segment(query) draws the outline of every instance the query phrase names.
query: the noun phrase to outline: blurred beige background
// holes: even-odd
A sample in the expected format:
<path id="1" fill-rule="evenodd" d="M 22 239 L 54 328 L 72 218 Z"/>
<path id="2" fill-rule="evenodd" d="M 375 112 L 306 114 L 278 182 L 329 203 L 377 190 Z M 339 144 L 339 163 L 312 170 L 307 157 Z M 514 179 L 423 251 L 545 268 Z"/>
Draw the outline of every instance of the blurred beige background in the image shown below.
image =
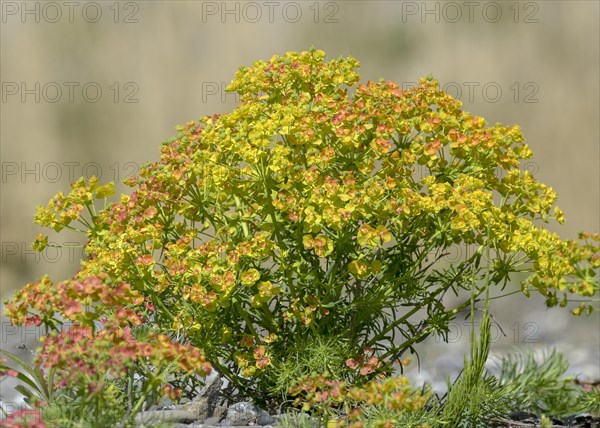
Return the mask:
<path id="1" fill-rule="evenodd" d="M 559 202 L 567 217 L 567 224 L 550 228 L 565 237 L 574 237 L 580 230 L 600 231 L 599 104 L 600 61 L 599 3 L 594 1 L 450 2 L 395 1 L 217 2 L 188 1 L 24 2 L 2 1 L 1 42 L 1 221 L 2 263 L 0 282 L 2 299 L 9 297 L 15 289 L 48 273 L 58 280 L 71 276 L 77 269 L 78 252 L 50 250 L 37 257 L 28 247 L 40 230 L 31 222 L 36 205 L 45 204 L 57 191 L 67 191 L 70 178 L 101 173 L 101 181 L 120 180 L 134 173 L 141 162 L 158 159 L 160 143 L 174 135 L 174 126 L 210 114 L 230 111 L 236 104 L 235 95 L 224 95 L 223 90 L 240 66 L 292 50 L 306 50 L 312 45 L 327 52 L 329 58 L 353 54 L 361 63 L 362 80 L 390 79 L 406 85 L 432 73 L 450 93 L 461 98 L 465 109 L 492 122 L 519 123 L 535 156 L 528 169 L 558 192 Z M 600 319 L 597 314 L 583 320 L 563 315 L 560 309 L 546 310 L 539 300 L 516 297 L 495 306 L 495 315 L 508 334 L 509 345 L 522 345 L 528 321 L 537 325 L 537 345 L 559 342 L 561 350 L 568 354 L 584 349 L 581 371 L 599 378 Z M 28 338 L 11 330 L 4 321 L 2 346 L 8 348 Z M 62 243 L 76 241 L 79 237 L 61 234 L 49 240 Z M 460 353 L 466 347 L 468 334 L 462 334 Z M 520 335 L 508 329 L 516 322 Z"/>

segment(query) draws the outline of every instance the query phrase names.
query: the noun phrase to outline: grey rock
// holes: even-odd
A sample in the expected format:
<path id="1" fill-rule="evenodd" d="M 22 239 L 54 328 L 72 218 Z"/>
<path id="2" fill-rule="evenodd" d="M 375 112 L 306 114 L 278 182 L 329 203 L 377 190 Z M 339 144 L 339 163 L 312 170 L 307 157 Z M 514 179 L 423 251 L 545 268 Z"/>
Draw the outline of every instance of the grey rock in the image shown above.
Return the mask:
<path id="1" fill-rule="evenodd" d="M 207 419 L 212 416 L 219 399 L 219 395 L 224 381 L 217 375 L 211 382 L 207 384 L 199 394 L 190 402 L 180 405 L 178 409 L 190 412 L 194 414 L 199 422 L 203 422 Z"/>
<path id="2" fill-rule="evenodd" d="M 213 416 L 212 416 L 208 418 L 203 422 L 207 425 L 211 425 L 216 426 L 220 425 L 221 417 Z"/>
<path id="3" fill-rule="evenodd" d="M 200 423 L 185 424 L 181 424 L 179 423 L 174 425 L 173 424 L 172 428 L 206 428 L 211 427 L 211 426 Z"/>
<path id="4" fill-rule="evenodd" d="M 231 405 L 228 409 L 227 414 L 226 421 L 231 425 L 226 425 L 220 424 L 223 426 L 241 426 L 248 425 L 251 423 L 255 423 L 259 415 L 259 411 L 252 403 L 246 402 L 240 402 Z"/>
<path id="5" fill-rule="evenodd" d="M 261 409 L 260 411 L 259 409 L 259 414 L 257 420 L 256 419 L 256 424 L 261 426 L 265 426 L 273 424 L 275 422 L 275 418 L 273 417 L 267 412 Z"/>
<path id="6" fill-rule="evenodd" d="M 227 406 L 221 405 L 216 405 L 214 409 L 213 414 L 212 416 L 216 417 L 220 420 L 219 421 L 225 418 L 226 414 L 228 409 Z"/>
<path id="7" fill-rule="evenodd" d="M 135 417 L 136 422 L 144 424 L 151 422 L 185 422 L 190 423 L 196 421 L 197 419 L 196 415 L 190 412 L 179 410 L 151 410 L 147 411 L 143 411 L 137 414 Z"/>

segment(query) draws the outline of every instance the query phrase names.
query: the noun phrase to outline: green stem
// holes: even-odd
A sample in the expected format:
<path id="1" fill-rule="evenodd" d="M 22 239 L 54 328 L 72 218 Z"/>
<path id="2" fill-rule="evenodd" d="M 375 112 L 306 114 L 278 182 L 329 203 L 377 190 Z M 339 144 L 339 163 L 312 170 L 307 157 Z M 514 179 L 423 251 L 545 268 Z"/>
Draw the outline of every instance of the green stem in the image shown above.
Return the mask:
<path id="1" fill-rule="evenodd" d="M 133 401 L 133 373 L 131 369 L 130 369 L 128 373 L 127 391 L 128 401 L 128 411 L 130 412 L 132 411 Z"/>
<path id="2" fill-rule="evenodd" d="M 166 314 L 170 321 L 173 321 L 175 317 L 174 316 L 171 312 L 166 306 L 162 300 L 155 295 L 154 296 L 154 302 L 156 302 L 158 306 L 160 306 L 164 313 Z"/>
<path id="3" fill-rule="evenodd" d="M 212 364 L 216 368 L 218 372 L 234 383 L 238 384 L 241 383 L 249 383 L 249 381 L 240 377 L 234 373 L 227 367 L 220 363 L 219 358 L 223 358 L 225 360 L 230 360 L 232 356 L 228 353 L 221 356 L 217 355 L 217 361 L 215 362 L 211 361 L 211 366 Z"/>
<path id="4" fill-rule="evenodd" d="M 405 342 L 400 346 L 394 348 L 382 355 L 379 359 L 383 360 L 395 353 L 399 350 L 404 350 L 410 346 L 411 344 L 415 343 L 428 336 L 432 333 L 434 327 L 430 327 L 425 329 L 419 334 L 413 337 Z"/>
<path id="5" fill-rule="evenodd" d="M 409 318 L 421 309 L 422 306 L 416 306 L 401 318 L 391 324 L 384 330 L 376 336 L 371 339 L 371 340 L 364 346 L 368 348 L 374 345 L 375 343 L 384 338 L 387 333 L 403 323 Z"/>
<path id="6" fill-rule="evenodd" d="M 234 304 L 238 313 L 244 320 L 247 326 L 254 337 L 258 337 L 258 335 L 253 326 L 252 323 L 247 316 L 245 311 L 243 310 L 242 309 L 240 304 L 236 301 Z"/>

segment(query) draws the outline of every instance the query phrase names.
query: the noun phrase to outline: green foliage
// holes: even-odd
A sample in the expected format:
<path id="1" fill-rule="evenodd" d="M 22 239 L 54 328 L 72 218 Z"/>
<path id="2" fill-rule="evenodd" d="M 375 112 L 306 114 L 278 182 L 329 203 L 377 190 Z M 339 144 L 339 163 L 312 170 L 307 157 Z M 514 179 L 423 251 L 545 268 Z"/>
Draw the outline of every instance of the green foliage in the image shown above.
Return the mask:
<path id="1" fill-rule="evenodd" d="M 501 359 L 499 365 L 499 374 L 498 379 L 501 385 L 507 386 L 511 389 L 515 405 L 518 403 L 521 409 L 550 416 L 562 416 L 569 415 L 579 412 L 593 412 L 593 397 L 598 395 L 597 392 L 584 393 L 583 389 L 574 383 L 572 378 L 564 376 L 570 364 L 565 360 L 561 354 L 553 350 L 550 355 L 545 356 L 539 363 L 532 352 L 523 352 L 509 355 Z M 590 394 L 587 399 L 582 399 Z"/>
<path id="2" fill-rule="evenodd" d="M 68 195 L 61 192 L 35 214 L 35 222 L 56 232 L 68 229 L 83 233 L 87 238 L 80 270 L 72 280 L 53 283 L 47 276 L 21 289 L 6 306 L 6 314 L 17 324 L 43 324 L 55 331 L 44 344 L 39 364 L 56 369 L 76 392 L 89 388 L 128 398 L 132 414 L 162 391 L 175 397 L 184 392 L 185 379 L 200 378 L 210 370 L 208 362 L 241 391 L 264 401 L 281 398 L 293 376 L 328 372 L 334 380 L 360 386 L 390 372 L 400 357 L 431 334 L 448 332 L 449 322 L 493 286 L 506 286 L 512 272 L 530 272 L 522 292 L 539 291 L 549 306 L 567 305 L 571 296 L 597 296 L 598 234 L 582 234 L 579 242 L 562 240 L 538 223 L 565 220 L 552 189 L 520 169 L 521 161 L 533 156 L 517 126 L 487 125 L 485 120 L 461 110 L 462 103 L 441 90 L 434 78 L 421 79 L 419 86 L 402 91 L 393 81 L 359 84 L 358 61 L 351 57 L 325 61 L 325 52 L 313 49 L 305 52 L 292 52 L 240 68 L 227 90 L 238 92 L 242 103 L 230 113 L 203 117 L 177 128 L 178 134 L 162 145 L 160 161 L 144 165 L 139 176 L 126 181 L 134 190 L 109 204 L 114 184 L 99 185 L 97 178 L 74 182 Z M 489 344 L 485 327 L 443 416 L 454 419 L 466 408 L 460 400 L 472 388 L 488 391 L 481 378 Z M 90 336 L 80 341 L 66 341 L 61 327 L 67 320 Z M 449 265 L 441 261 L 457 244 L 469 249 L 463 258 Z M 448 292 L 460 297 L 466 289 L 472 296 L 449 309 L 441 301 Z M 153 374 L 134 387 L 129 379 L 136 369 Z M 49 242 L 41 233 L 33 244 L 40 252 Z M 82 371 L 72 374 L 66 369 L 75 361 L 82 362 Z M 584 301 L 573 313 L 593 310 L 590 301 Z M 476 420 L 479 414 L 475 403 L 468 409 Z M 143 325 L 151 327 L 151 334 L 142 334 Z"/>
<path id="3" fill-rule="evenodd" d="M 104 390 L 97 396 L 92 390 L 84 397 L 78 394 L 74 394 L 70 387 L 65 387 L 55 375 L 55 369 L 49 369 L 45 374 L 40 367 L 29 363 L 16 355 L 1 349 L 0 353 L 19 367 L 17 370 L 0 363 L 0 375 L 10 376 L 15 378 L 22 383 L 14 388 L 23 395 L 25 403 L 36 413 L 32 421 L 37 423 L 43 420 L 47 427 L 66 428 L 92 426 L 112 426 L 122 421 L 126 410 L 122 407 L 123 397 L 119 396 L 116 388 L 110 387 Z M 15 427 L 19 427 L 31 415 L 25 412 L 20 422 L 15 421 Z M 5 426 L 13 426 L 10 422 Z"/>
<path id="4" fill-rule="evenodd" d="M 53 380 L 55 371 L 51 368 L 45 376 L 40 367 L 32 365 L 17 355 L 4 350 L 0 350 L 0 355 L 9 359 L 12 363 L 18 365 L 18 370 L 4 364 L 6 361 L 4 358 L 0 359 L 0 376 L 8 376 L 13 377 L 23 383 L 14 388 L 24 396 L 25 403 L 31 406 L 35 405 L 35 402 L 51 402 L 55 393 Z"/>
<path id="5" fill-rule="evenodd" d="M 463 371 L 461 376 L 452 386 L 448 385 L 448 397 L 442 409 L 440 425 L 446 425 L 460 427 L 474 427 L 481 426 L 490 414 L 490 397 L 497 403 L 499 398 L 493 391 L 495 384 L 494 380 L 485 374 L 485 364 L 488 358 L 491 344 L 490 323 L 490 312 L 489 289 L 490 285 L 489 274 L 490 270 L 488 265 L 485 288 L 484 312 L 479 328 L 479 338 L 476 337 L 475 328 L 475 308 L 476 286 L 473 281 L 471 288 L 471 318 L 470 341 L 470 359 L 465 358 Z"/>
<path id="6" fill-rule="evenodd" d="M 538 361 L 530 350 L 504 356 L 499 362 L 499 373 L 497 377 L 488 372 L 483 372 L 479 378 L 471 377 L 470 384 L 466 384 L 469 378 L 470 362 L 466 364 L 463 376 L 449 391 L 449 395 L 444 405 L 442 414 L 446 423 L 452 426 L 479 427 L 487 427 L 492 420 L 506 420 L 511 411 L 525 411 L 548 417 L 562 417 L 582 413 L 589 413 L 594 416 L 599 416 L 600 388 L 594 387 L 587 390 L 573 382 L 572 378 L 563 376 L 568 368 L 568 364 L 559 352 L 553 351 Z"/>
<path id="7" fill-rule="evenodd" d="M 306 377 L 314 373 L 329 373 L 339 380 L 343 378 L 345 363 L 348 353 L 344 341 L 335 337 L 314 337 L 310 336 L 300 343 L 293 346 L 287 356 L 283 358 L 281 363 L 273 373 L 273 379 L 269 382 L 273 386 L 273 393 L 280 394 L 283 398 L 287 397 L 289 389 L 297 383 L 299 379 Z"/>
<path id="8" fill-rule="evenodd" d="M 488 427 L 491 420 L 502 420 L 512 411 L 527 411 L 544 416 L 558 417 L 583 412 L 597 413 L 598 399 L 598 387 L 585 393 L 584 389 L 574 383 L 572 378 L 564 377 L 569 365 L 562 355 L 555 351 L 538 362 L 532 352 L 524 352 L 508 355 L 500 359 L 498 378 L 485 369 L 491 343 L 490 326 L 489 299 L 486 293 L 484 314 L 480 325 L 479 340 L 474 339 L 474 304 L 471 311 L 472 321 L 471 325 L 470 360 L 466 360 L 462 374 L 454 385 L 449 385 L 448 396 L 442 407 L 441 421 L 434 426 L 479 427 Z"/>
<path id="9" fill-rule="evenodd" d="M 593 416 L 600 417 L 600 387 L 596 386 L 587 391 L 583 392 L 580 397 L 581 403 L 580 401 L 581 408 L 589 412 Z"/>

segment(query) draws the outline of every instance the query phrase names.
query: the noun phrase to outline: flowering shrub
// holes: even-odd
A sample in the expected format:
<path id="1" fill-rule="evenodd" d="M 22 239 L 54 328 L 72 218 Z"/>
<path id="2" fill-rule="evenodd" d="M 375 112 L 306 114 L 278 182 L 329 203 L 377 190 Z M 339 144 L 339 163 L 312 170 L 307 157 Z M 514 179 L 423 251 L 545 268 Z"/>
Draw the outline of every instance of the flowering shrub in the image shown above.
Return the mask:
<path id="1" fill-rule="evenodd" d="M 325 53 L 315 49 L 300 53 L 291 52 L 241 68 L 227 90 L 239 92 L 241 103 L 232 113 L 204 117 L 178 128 L 178 135 L 162 145 L 160 161 L 143 165 L 139 177 L 127 180 L 133 191 L 106 205 L 113 183 L 100 186 L 96 178 L 76 181 L 67 195 L 61 192 L 35 214 L 36 223 L 58 232 L 66 228 L 86 234 L 85 258 L 75 279 L 54 285 L 47 278 L 23 288 L 5 308 L 14 322 L 58 326 L 66 319 L 82 325 L 75 333 L 93 333 L 89 343 L 63 342 L 60 335 L 47 338 L 42 358 L 46 365 L 66 368 L 79 358 L 84 368 L 91 357 L 107 369 L 109 362 L 147 357 L 152 364 L 182 354 L 181 345 L 194 352 L 178 362 L 182 370 L 203 372 L 206 360 L 238 387 L 265 399 L 282 390 L 278 380 L 282 369 L 299 360 L 299 344 L 334 342 L 337 365 L 328 369 L 333 380 L 356 385 L 390 371 L 401 355 L 433 333 L 447 333 L 449 321 L 470 304 L 470 298 L 450 309 L 441 302 L 447 292 L 459 294 L 484 278 L 503 288 L 513 272 L 530 272 L 521 289 L 527 295 L 534 289 L 546 297 L 547 306 L 567 305 L 570 295 L 597 296 L 599 286 L 593 269 L 599 267 L 598 234 L 581 234 L 582 243 L 562 240 L 540 224 L 554 220 L 564 222 L 554 191 L 518 167 L 532 155 L 517 126 L 487 125 L 485 120 L 461 110 L 461 102 L 441 90 L 433 78 L 422 79 L 418 86 L 402 91 L 393 81 L 359 84 L 358 61 L 350 57 L 324 62 Z M 134 346 L 128 332 L 148 322 L 156 335 Z M 455 263 L 445 263 L 443 257 L 457 244 L 471 250 Z M 40 234 L 33 245 L 40 251 L 47 245 L 48 237 Z M 110 321 L 98 332 L 93 325 L 106 317 Z M 583 303 L 574 312 L 592 311 L 592 305 Z M 96 208 L 95 199 L 106 200 L 103 209 Z M 474 298 L 484 293 L 485 286 L 477 286 Z"/>

